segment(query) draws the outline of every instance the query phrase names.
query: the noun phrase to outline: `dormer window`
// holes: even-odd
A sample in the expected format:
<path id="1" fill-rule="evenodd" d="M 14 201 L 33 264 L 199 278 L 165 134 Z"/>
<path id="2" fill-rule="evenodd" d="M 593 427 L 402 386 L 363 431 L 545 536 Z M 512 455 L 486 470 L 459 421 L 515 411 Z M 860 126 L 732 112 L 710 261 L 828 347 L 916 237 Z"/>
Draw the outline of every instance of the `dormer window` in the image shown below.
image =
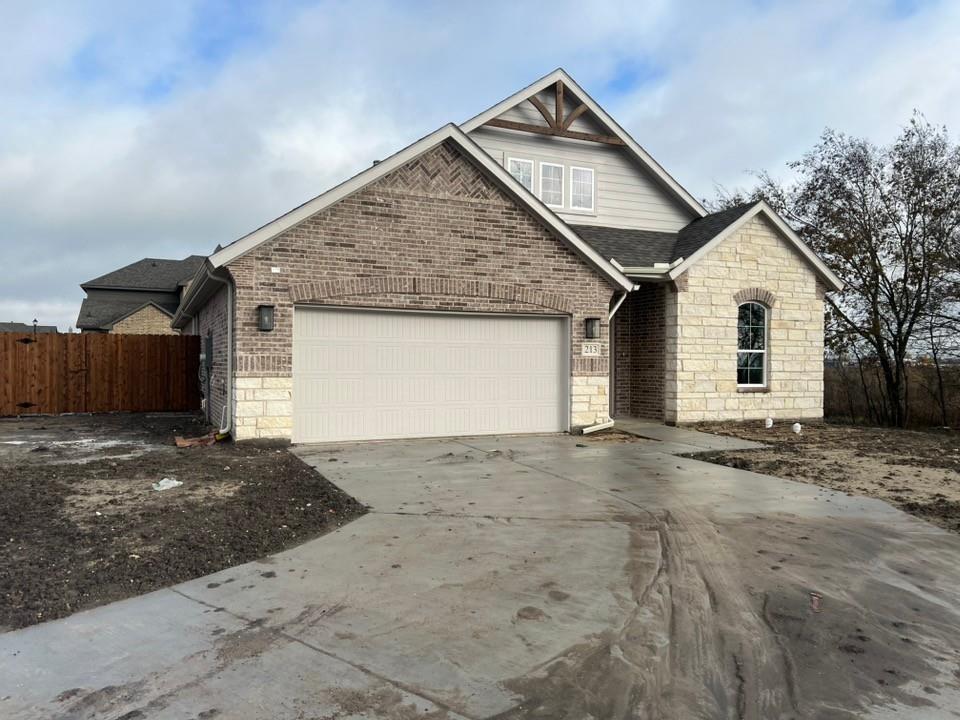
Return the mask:
<path id="1" fill-rule="evenodd" d="M 594 211 L 594 173 L 593 169 L 573 166 L 571 169 L 571 188 L 570 207 L 575 210 Z"/>
<path id="2" fill-rule="evenodd" d="M 540 182 L 541 200 L 547 205 L 551 207 L 563 207 L 564 185 L 564 165 L 540 162 Z"/>
<path id="3" fill-rule="evenodd" d="M 532 160 L 513 158 L 508 158 L 508 172 L 522 185 L 532 193 L 534 189 L 534 182 L 533 178 L 534 168 L 534 164 Z"/>

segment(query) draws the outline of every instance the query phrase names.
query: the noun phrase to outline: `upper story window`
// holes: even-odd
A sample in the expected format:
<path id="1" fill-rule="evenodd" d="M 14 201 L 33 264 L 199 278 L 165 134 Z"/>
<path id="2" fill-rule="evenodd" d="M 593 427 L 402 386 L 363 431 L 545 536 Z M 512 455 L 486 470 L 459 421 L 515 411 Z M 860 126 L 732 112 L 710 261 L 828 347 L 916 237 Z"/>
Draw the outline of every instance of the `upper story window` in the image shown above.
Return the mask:
<path id="1" fill-rule="evenodd" d="M 556 164 L 540 162 L 540 190 L 541 200 L 547 205 L 553 207 L 563 207 L 564 183 L 564 166 Z"/>
<path id="2" fill-rule="evenodd" d="M 766 373 L 767 364 L 766 359 L 767 344 L 768 311 L 765 306 L 755 302 L 749 302 L 740 305 L 738 309 L 737 384 L 743 387 L 766 387 Z"/>
<path id="3" fill-rule="evenodd" d="M 570 205 L 571 209 L 593 211 L 594 207 L 594 173 L 593 169 L 580 167 L 571 167 L 571 186 Z"/>
<path id="4" fill-rule="evenodd" d="M 535 191 L 533 178 L 534 164 L 532 160 L 508 158 L 508 171 L 517 181 L 531 192 Z"/>

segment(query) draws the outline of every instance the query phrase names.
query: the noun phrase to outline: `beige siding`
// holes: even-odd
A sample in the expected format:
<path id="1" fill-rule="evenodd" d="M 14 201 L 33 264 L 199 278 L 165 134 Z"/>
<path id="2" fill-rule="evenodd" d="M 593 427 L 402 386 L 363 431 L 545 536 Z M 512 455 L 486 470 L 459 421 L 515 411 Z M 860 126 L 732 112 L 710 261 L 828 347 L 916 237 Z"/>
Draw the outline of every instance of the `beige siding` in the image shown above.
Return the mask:
<path id="1" fill-rule="evenodd" d="M 666 313 L 666 419 L 678 423 L 717 419 L 757 419 L 771 416 L 777 419 L 822 417 L 823 411 L 823 352 L 824 310 L 823 289 L 809 265 L 766 219 L 755 218 L 699 261 L 680 279 L 678 292 L 668 294 Z M 769 321 L 768 354 L 768 392 L 738 392 L 736 377 L 738 291 L 764 290 L 774 296 Z"/>
<path id="2" fill-rule="evenodd" d="M 470 136 L 499 163 L 505 166 L 507 157 L 527 158 L 535 161 L 535 195 L 539 185 L 539 161 L 562 163 L 567 168 L 565 182 L 565 205 L 569 200 L 569 167 L 573 165 L 594 168 L 596 180 L 595 214 L 555 208 L 558 215 L 571 224 L 585 224 L 664 231 L 676 231 L 688 224 L 694 217 L 628 155 L 624 148 L 597 143 L 553 137 L 493 128 L 478 128 Z"/>

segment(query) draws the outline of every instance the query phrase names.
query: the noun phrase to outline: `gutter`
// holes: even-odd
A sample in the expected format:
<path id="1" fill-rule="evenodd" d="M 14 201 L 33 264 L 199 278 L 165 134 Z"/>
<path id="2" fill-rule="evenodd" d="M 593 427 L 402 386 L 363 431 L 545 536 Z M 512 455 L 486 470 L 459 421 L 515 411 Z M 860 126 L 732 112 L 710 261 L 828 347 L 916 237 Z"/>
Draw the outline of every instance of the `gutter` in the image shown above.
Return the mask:
<path id="1" fill-rule="evenodd" d="M 612 257 L 609 262 L 622 273 L 632 279 L 659 281 L 664 281 L 672 278 L 672 271 L 685 261 L 682 257 L 670 263 L 655 263 L 650 266 L 623 266 Z"/>
<path id="2" fill-rule="evenodd" d="M 227 433 L 231 432 L 234 413 L 234 292 L 232 279 L 215 276 L 207 263 L 201 267 L 206 272 L 202 279 L 198 278 L 200 271 L 195 275 L 187 296 L 181 304 L 171 324 L 177 327 L 180 320 L 187 318 L 194 324 L 195 328 L 199 331 L 195 315 L 185 311 L 198 295 L 200 287 L 210 280 L 227 288 L 227 348 L 226 371 L 227 376 L 226 393 L 226 399 L 220 421 L 220 433 Z"/>

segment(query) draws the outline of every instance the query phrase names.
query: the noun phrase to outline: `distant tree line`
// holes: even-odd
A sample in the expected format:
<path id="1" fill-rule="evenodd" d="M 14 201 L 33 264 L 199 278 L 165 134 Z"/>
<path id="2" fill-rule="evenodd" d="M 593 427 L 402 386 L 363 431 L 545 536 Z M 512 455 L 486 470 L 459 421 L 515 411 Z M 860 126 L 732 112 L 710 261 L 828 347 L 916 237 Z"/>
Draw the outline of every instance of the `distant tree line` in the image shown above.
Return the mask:
<path id="1" fill-rule="evenodd" d="M 827 128 L 811 150 L 790 165 L 794 179 L 781 183 L 766 172 L 757 173 L 757 187 L 747 191 L 718 190 L 717 209 L 763 198 L 781 213 L 810 247 L 819 253 L 846 284 L 845 290 L 827 296 L 826 349 L 836 372 L 827 371 L 827 381 L 843 383 L 849 398 L 854 389 L 864 398 L 865 419 L 885 425 L 904 426 L 911 422 L 910 409 L 922 398 L 936 407 L 940 425 L 948 426 L 960 395 L 955 361 L 960 357 L 960 146 L 951 143 L 946 127 L 934 126 L 916 111 L 893 143 L 881 146 Z"/>

